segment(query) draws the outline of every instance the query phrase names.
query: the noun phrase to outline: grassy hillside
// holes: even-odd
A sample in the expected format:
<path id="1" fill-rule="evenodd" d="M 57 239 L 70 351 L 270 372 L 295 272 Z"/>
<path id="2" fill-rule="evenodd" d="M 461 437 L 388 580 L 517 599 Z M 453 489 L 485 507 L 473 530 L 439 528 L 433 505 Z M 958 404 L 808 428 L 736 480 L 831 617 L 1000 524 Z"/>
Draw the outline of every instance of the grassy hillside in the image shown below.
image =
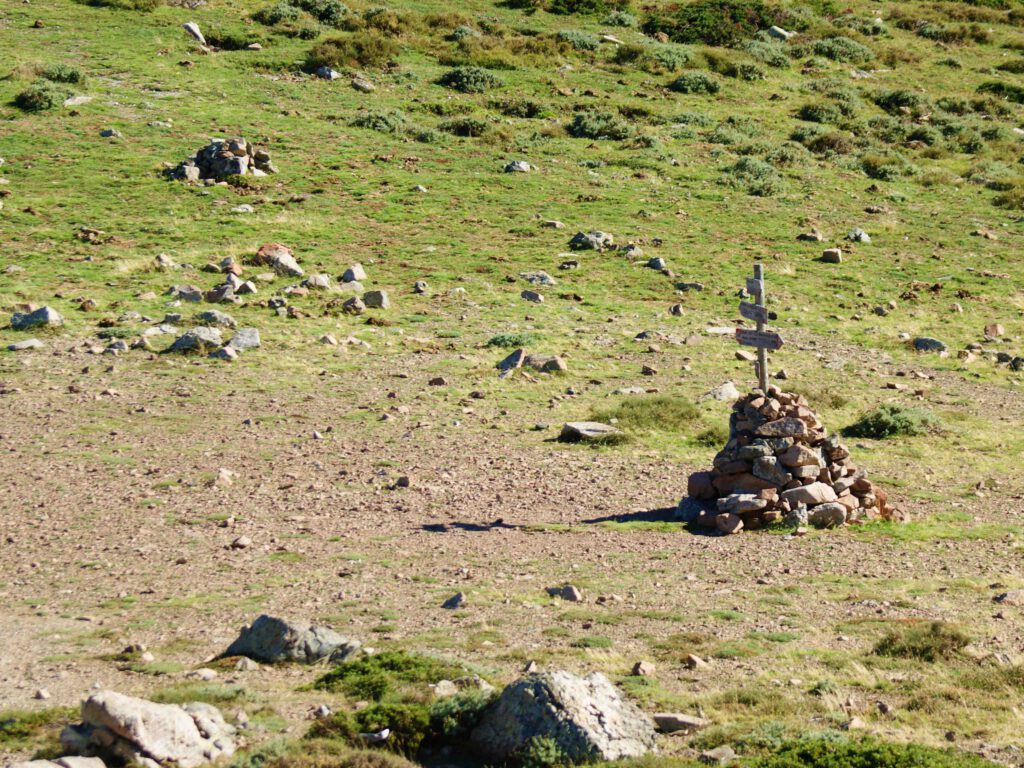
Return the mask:
<path id="1" fill-rule="evenodd" d="M 1012 1 L 864 3 L 705 0 L 679 5 L 570 0 L 363 3 L 331 1 L 34 0 L 0 7 L 0 311 L 49 304 L 67 321 L 51 334 L 0 328 L 0 347 L 38 335 L 43 350 L 0 353 L 0 402 L 13 545 L 0 552 L 0 591 L 24 626 L 25 661 L 49 672 L 73 659 L 59 704 L 74 706 L 73 684 L 101 674 L 143 693 L 206 656 L 234 625 L 272 608 L 323 618 L 389 646 L 447 653 L 503 681 L 529 660 L 610 674 L 646 709 L 704 711 L 717 724 L 692 743 L 670 739 L 665 751 L 686 758 L 728 741 L 751 761 L 795 759 L 789 738 L 834 731 L 856 718 L 876 736 L 1020 761 L 1020 611 L 991 605 L 993 594 L 1020 585 L 1022 406 L 1023 353 L 1024 5 Z M 765 264 L 769 304 L 786 344 L 770 361 L 779 385 L 804 394 L 832 431 L 888 405 L 920 427 L 893 439 L 851 438 L 854 455 L 914 518 L 789 539 L 766 531 L 723 540 L 692 536 L 665 514 L 685 491 L 686 474 L 707 467 L 727 435 L 728 404 L 699 398 L 729 378 L 743 391 L 754 380 L 732 337 L 708 330 L 735 325 L 740 290 L 755 261 Z M 172 285 L 212 288 L 225 278 L 201 268 L 233 256 L 255 280 L 255 251 L 270 241 L 289 245 L 308 275 L 365 266 L 364 287 L 389 291 L 392 308 L 346 315 L 341 293 L 289 294 L 290 315 L 267 304 L 300 280 L 270 276 L 240 305 L 170 304 Z M 232 362 L 159 354 L 175 336 L 152 336 L 153 349 L 98 355 L 112 340 L 133 341 L 170 311 L 182 331 L 213 307 L 260 331 L 263 346 Z M 269 152 L 279 173 L 210 186 L 174 180 L 164 173 L 214 139 L 241 136 Z M 937 620 L 965 624 L 972 644 L 939 658 L 878 652 L 883 639 Z M 253 685 L 250 702 L 279 731 L 322 700 L 284 674 Z M 553 443 L 562 421 L 615 418 L 630 439 L 597 449 Z M 495 364 L 516 348 L 566 358 L 568 371 L 498 377 Z M 160 650 L 159 668 L 110 667 L 110 656 L 141 636 Z M 540 586 L 573 580 L 587 592 L 586 606 L 551 606 Z M 621 249 L 570 251 L 575 232 L 608 231 Z M 465 587 L 471 610 L 437 618 L 438 604 Z M 941 339 L 949 356 L 913 351 L 916 336 Z M 639 657 L 658 661 L 657 680 L 628 674 Z M 31 640 L 60 630 L 66 648 L 39 650 Z M 690 651 L 714 660 L 710 674 L 685 667 Z M 65 625 L 86 612 L 107 622 L 100 629 Z M 259 546 L 239 555 L 230 542 L 245 530 Z M 124 565 L 118 547 L 162 559 Z M 557 283 L 538 288 L 521 276 L 542 269 Z M 21 689 L 0 706 L 39 708 Z M 220 466 L 241 473 L 234 486 L 216 481 Z M 191 20 L 206 34 L 205 48 L 182 29 Z M 842 248 L 842 264 L 821 261 L 826 247 Z M 530 163 L 530 173 L 504 173 L 512 160 Z M 623 604 L 588 602 L 605 594 L 626 595 Z M 158 269 L 159 253 L 184 268 Z M 977 342 L 990 354 L 957 355 Z M 858 227 L 871 242 L 846 239 Z"/>

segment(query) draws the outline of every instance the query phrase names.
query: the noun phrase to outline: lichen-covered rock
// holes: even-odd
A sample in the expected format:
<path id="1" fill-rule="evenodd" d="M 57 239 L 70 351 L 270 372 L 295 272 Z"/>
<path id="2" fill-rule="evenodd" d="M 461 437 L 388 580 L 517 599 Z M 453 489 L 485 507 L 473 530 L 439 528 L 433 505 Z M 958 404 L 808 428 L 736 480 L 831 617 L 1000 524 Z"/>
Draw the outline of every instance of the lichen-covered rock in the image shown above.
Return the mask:
<path id="1" fill-rule="evenodd" d="M 514 755 L 536 737 L 548 737 L 556 743 L 569 762 L 581 763 L 593 760 L 610 760 L 641 756 L 655 749 L 655 731 L 651 719 L 629 701 L 599 672 L 583 678 L 564 671 L 555 671 L 526 676 L 506 687 L 498 699 L 486 712 L 471 736 L 473 743 L 492 759 L 504 760 Z"/>
<path id="2" fill-rule="evenodd" d="M 243 628 L 239 636 L 224 653 L 225 656 L 246 656 L 255 660 L 268 663 L 291 661 L 310 663 L 325 659 L 335 662 L 345 661 L 357 654 L 361 646 L 361 642 L 343 636 L 328 627 L 307 622 L 290 622 L 280 618 L 261 615 L 249 626 Z"/>
<path id="3" fill-rule="evenodd" d="M 89 757 L 99 757 L 108 763 L 140 764 L 152 768 L 173 763 L 179 768 L 193 768 L 234 754 L 234 728 L 226 723 L 217 708 L 205 703 L 194 703 L 183 706 L 160 704 L 106 690 L 90 696 L 83 704 L 81 710 L 82 724 L 65 727 L 60 737 L 65 751 Z M 72 766 L 68 768 L 88 768 L 83 766 Z"/>

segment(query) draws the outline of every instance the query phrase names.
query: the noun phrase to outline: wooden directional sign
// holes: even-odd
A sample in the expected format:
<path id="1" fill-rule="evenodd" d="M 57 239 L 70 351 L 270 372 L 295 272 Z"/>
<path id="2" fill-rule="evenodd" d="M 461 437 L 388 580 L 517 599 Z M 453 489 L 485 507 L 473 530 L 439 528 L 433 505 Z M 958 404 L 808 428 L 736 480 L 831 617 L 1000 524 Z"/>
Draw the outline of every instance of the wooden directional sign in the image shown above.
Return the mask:
<path id="1" fill-rule="evenodd" d="M 761 331 L 745 329 L 736 329 L 736 339 L 740 344 L 766 350 L 779 350 L 783 345 L 783 341 L 780 335 L 774 332 L 768 331 Z"/>
<path id="2" fill-rule="evenodd" d="M 762 279 L 748 277 L 746 280 L 746 291 L 753 296 L 757 296 L 764 293 L 764 283 Z"/>
<path id="3" fill-rule="evenodd" d="M 762 323 L 768 321 L 768 312 L 766 308 L 762 306 L 745 302 L 741 302 L 739 306 L 739 312 L 741 316 L 749 320 Z"/>

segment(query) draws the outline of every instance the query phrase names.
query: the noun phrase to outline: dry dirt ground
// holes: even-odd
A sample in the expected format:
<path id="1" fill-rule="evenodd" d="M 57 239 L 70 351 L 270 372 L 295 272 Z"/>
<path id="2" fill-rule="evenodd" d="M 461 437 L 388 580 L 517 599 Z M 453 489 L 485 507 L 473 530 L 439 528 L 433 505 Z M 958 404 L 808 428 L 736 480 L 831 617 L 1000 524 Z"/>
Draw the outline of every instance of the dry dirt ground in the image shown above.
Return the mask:
<path id="1" fill-rule="evenodd" d="M 140 694 L 174 683 L 224 649 L 240 627 L 260 613 L 320 619 L 372 646 L 393 645 L 456 657 L 503 683 L 529 660 L 625 676 L 635 660 L 655 658 L 662 705 L 729 712 L 728 691 L 778 689 L 783 700 L 797 700 L 843 656 L 856 659 L 871 649 L 882 621 L 915 618 L 954 619 L 974 630 L 977 653 L 1024 654 L 1021 609 L 993 605 L 996 584 L 1021 585 L 1021 551 L 1015 536 L 900 539 L 842 531 L 796 538 L 765 532 L 728 537 L 694 534 L 664 525 L 695 467 L 653 458 L 640 447 L 596 450 L 553 443 L 560 415 L 541 406 L 509 426 L 498 384 L 483 399 L 429 397 L 422 356 L 398 357 L 371 375 L 319 376 L 313 370 L 300 386 L 263 381 L 258 367 L 228 367 L 97 356 L 55 341 L 54 352 L 6 364 L 0 380 L 0 601 L 0 709 L 75 706 L 95 685 Z M 322 694 L 296 690 L 316 673 L 298 667 L 222 673 L 218 683 L 240 682 L 284 719 L 278 726 L 295 732 Z M 868 717 L 872 730 L 897 736 L 921 723 L 877 717 L 872 687 L 898 709 L 902 695 L 878 682 L 888 673 L 855 663 L 842 673 L 863 683 L 840 691 L 828 709 Z M 981 524 L 1019 522 L 1024 509 L 1019 492 L 1019 456 L 990 493 L 957 497 L 956 508 Z M 1007 429 L 1019 430 L 1024 398 L 1010 390 L 968 386 L 949 378 L 977 413 L 1003 414 Z M 754 655 L 719 653 L 709 669 L 691 671 L 681 663 L 688 637 L 708 656 L 723 645 L 788 631 L 797 637 Z M 146 644 L 158 667 L 133 672 L 109 659 L 129 643 Z M 925 735 L 940 743 L 946 727 L 971 749 L 985 744 L 956 723 L 930 722 Z M 549 599 L 545 586 L 577 583 L 586 597 L 580 606 Z M 949 509 L 949 503 L 908 499 L 893 496 L 919 520 Z M 459 590 L 467 595 L 467 607 L 451 612 L 440 604 Z M 581 648 L 579 639 L 599 635 L 612 641 L 608 647 Z M 216 481 L 221 467 L 236 474 L 230 485 Z M 231 546 L 241 535 L 252 541 L 245 549 Z M 33 698 L 40 687 L 52 696 L 45 702 Z M 807 723 L 822 722 L 815 703 Z"/>

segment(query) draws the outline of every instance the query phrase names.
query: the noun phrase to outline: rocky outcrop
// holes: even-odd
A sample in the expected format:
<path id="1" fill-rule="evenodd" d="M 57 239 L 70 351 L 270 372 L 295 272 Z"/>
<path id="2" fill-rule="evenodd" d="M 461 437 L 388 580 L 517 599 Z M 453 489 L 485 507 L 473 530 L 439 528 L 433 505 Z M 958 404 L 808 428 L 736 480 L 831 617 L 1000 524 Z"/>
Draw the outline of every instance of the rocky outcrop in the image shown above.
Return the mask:
<path id="1" fill-rule="evenodd" d="M 92 695 L 83 704 L 81 710 L 82 723 L 66 727 L 61 735 L 62 747 L 70 753 L 87 757 L 98 757 L 108 764 L 135 764 L 151 768 L 173 763 L 179 768 L 195 768 L 234 753 L 234 728 L 226 723 L 217 707 L 204 703 L 192 703 L 181 706 L 160 704 L 106 690 Z M 92 768 L 92 766 L 72 765 L 65 768 Z"/>
<path id="2" fill-rule="evenodd" d="M 655 749 L 655 733 L 652 721 L 640 710 L 624 698 L 620 691 L 598 672 L 583 679 L 564 670 L 528 675 L 506 687 L 495 703 L 488 709 L 471 736 L 472 741 L 483 753 L 496 760 L 504 760 L 514 756 L 538 737 L 548 737 L 558 745 L 568 762 L 579 763 L 641 756 Z"/>
<path id="3" fill-rule="evenodd" d="M 326 659 L 335 662 L 346 661 L 358 653 L 361 647 L 361 642 L 343 636 L 328 627 L 307 622 L 290 622 L 280 618 L 261 615 L 249 626 L 243 628 L 239 636 L 224 652 L 223 656 L 245 656 L 261 662 L 272 663 L 288 661 L 310 663 Z"/>

